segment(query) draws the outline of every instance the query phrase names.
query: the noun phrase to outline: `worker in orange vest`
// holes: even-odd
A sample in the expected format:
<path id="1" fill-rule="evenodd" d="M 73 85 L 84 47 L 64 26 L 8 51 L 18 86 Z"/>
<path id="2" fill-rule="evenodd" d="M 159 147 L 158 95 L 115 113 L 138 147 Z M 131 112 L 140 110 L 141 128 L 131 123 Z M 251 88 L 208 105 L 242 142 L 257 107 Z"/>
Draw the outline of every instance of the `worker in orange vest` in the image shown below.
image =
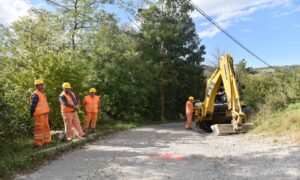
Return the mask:
<path id="1" fill-rule="evenodd" d="M 80 124 L 80 122 L 77 111 L 79 107 L 78 101 L 75 95 L 71 90 L 71 86 L 70 83 L 65 82 L 67 83 L 63 83 L 62 88 L 63 86 L 63 91 L 59 96 L 59 101 L 60 99 L 62 117 L 64 122 L 65 128 L 65 134 L 68 141 L 72 140 L 73 134 L 73 127 L 79 139 L 81 139 L 85 137 L 85 133 L 84 133 Z"/>
<path id="2" fill-rule="evenodd" d="M 91 128 L 92 128 L 91 132 L 94 133 L 95 130 L 97 117 L 100 112 L 100 105 L 101 101 L 100 97 L 95 95 L 96 93 L 96 89 L 94 88 L 90 88 L 89 93 L 89 95 L 85 96 L 83 100 L 83 107 L 85 116 L 84 127 L 85 133 L 87 133 L 89 128 L 90 122 L 91 124 Z"/>
<path id="3" fill-rule="evenodd" d="M 193 101 L 194 101 L 194 97 L 190 96 L 187 101 L 186 104 L 185 109 L 186 107 L 186 114 L 187 120 L 186 125 L 186 129 L 192 129 L 192 118 L 194 110 Z"/>
<path id="4" fill-rule="evenodd" d="M 31 116 L 34 120 L 34 143 L 36 147 L 41 147 L 46 143 L 50 143 L 51 141 L 50 128 L 49 124 L 48 115 L 49 111 L 50 111 L 46 96 L 44 93 L 45 85 L 44 86 L 44 81 L 40 79 L 34 81 L 34 85 L 36 86 L 36 90 L 34 92 L 31 97 L 31 105 L 30 112 Z"/>

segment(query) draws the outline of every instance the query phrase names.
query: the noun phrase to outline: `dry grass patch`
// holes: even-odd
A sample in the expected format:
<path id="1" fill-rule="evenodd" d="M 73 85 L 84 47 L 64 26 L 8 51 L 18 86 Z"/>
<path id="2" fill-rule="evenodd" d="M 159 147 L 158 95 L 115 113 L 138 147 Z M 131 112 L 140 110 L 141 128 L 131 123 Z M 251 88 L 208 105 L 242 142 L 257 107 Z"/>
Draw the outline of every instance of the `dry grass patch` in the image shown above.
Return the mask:
<path id="1" fill-rule="evenodd" d="M 289 136 L 290 137 L 295 141 L 300 143 L 300 103 L 296 103 L 294 104 L 290 104 L 287 109 L 276 112 L 271 112 L 271 111 L 268 107 L 262 106 L 262 108 L 259 113 L 258 113 L 254 119 L 255 128 L 254 128 L 252 132 L 260 134 L 279 135 Z"/>

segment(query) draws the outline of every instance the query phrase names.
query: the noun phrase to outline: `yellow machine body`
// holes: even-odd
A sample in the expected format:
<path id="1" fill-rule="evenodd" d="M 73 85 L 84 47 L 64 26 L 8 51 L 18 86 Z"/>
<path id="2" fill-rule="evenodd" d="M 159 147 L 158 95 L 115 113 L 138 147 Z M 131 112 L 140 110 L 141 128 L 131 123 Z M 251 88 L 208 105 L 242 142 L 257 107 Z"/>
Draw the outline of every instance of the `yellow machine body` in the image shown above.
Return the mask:
<path id="1" fill-rule="evenodd" d="M 204 101 L 201 107 L 201 113 L 200 122 L 206 122 L 213 121 L 217 124 L 222 123 L 222 120 L 219 121 L 214 119 L 216 104 L 216 99 L 217 93 L 220 88 L 222 84 L 226 98 L 226 100 L 223 105 L 226 107 L 225 112 L 222 112 L 223 119 L 230 119 L 232 125 L 233 131 L 239 131 L 242 127 L 245 118 L 245 114 L 242 111 L 239 92 L 233 66 L 233 60 L 232 56 L 226 54 L 220 57 L 219 69 L 218 67 L 211 76 L 207 79 L 207 83 L 205 97 Z"/>

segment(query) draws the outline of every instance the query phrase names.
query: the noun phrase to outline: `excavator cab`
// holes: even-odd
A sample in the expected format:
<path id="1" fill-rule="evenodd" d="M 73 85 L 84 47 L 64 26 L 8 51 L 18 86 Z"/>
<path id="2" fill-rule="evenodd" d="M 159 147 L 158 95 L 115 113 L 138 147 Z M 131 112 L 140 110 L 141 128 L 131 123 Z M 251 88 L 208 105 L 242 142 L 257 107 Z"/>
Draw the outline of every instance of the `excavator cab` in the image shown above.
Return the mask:
<path id="1" fill-rule="evenodd" d="M 209 79 L 207 79 L 206 93 L 205 94 L 204 102 L 202 103 L 200 120 L 198 124 L 199 128 L 201 128 L 219 135 L 238 133 L 246 131 L 245 121 L 246 117 L 242 110 L 242 106 L 240 100 L 240 96 L 239 89 L 235 75 L 233 64 L 233 59 L 230 55 L 226 54 L 220 57 L 220 63 L 219 68 L 216 69 Z"/>

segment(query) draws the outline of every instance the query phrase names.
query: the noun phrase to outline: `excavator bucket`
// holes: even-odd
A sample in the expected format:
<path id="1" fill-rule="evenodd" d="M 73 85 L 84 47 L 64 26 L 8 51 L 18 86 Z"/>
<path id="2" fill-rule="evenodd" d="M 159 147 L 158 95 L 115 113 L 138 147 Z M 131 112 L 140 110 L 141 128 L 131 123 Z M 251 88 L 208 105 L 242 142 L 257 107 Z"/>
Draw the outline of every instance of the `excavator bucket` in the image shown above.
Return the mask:
<path id="1" fill-rule="evenodd" d="M 253 127 L 253 123 L 243 123 L 243 124 L 240 130 L 236 131 L 235 132 L 234 128 L 232 124 L 216 124 L 211 126 L 211 128 L 214 134 L 219 136 L 226 135 L 242 133 L 246 133 L 247 132 Z"/>

